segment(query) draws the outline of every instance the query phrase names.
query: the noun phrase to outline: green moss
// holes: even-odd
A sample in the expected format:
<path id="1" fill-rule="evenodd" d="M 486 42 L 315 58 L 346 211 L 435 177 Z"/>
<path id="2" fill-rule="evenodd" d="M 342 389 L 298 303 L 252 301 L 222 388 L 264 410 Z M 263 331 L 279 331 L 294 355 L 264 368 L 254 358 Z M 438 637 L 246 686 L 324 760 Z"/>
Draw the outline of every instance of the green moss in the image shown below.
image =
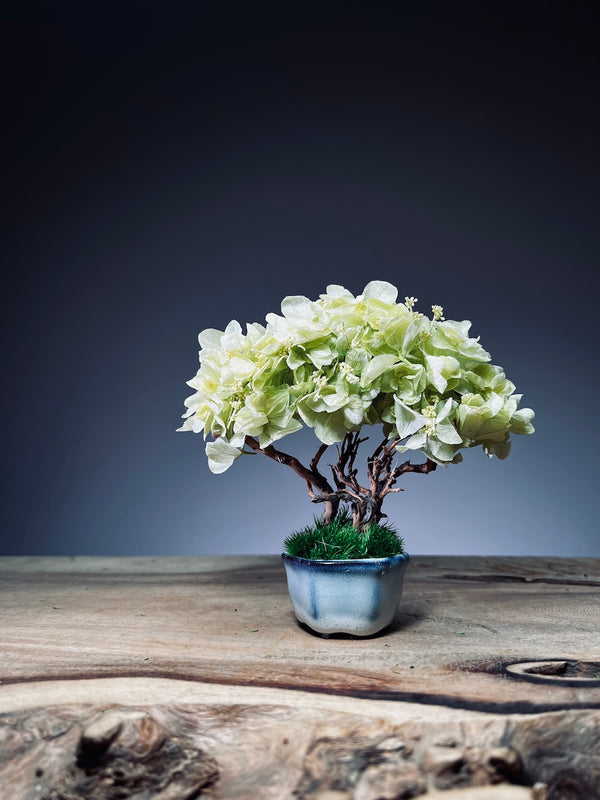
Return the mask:
<path id="1" fill-rule="evenodd" d="M 404 553 L 403 540 L 391 526 L 372 523 L 364 533 L 353 527 L 350 515 L 346 512 L 339 515 L 330 523 L 326 525 L 322 520 L 315 519 L 314 524 L 291 534 L 284 542 L 285 552 L 289 555 L 315 560 L 329 560 L 365 558 L 381 558 Z"/>

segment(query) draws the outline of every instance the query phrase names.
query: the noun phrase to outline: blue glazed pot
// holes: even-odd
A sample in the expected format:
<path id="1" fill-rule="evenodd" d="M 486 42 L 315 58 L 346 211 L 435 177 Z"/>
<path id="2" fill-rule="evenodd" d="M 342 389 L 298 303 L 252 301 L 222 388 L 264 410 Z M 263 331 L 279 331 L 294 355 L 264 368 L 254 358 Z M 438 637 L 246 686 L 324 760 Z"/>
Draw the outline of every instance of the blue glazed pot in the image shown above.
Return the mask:
<path id="1" fill-rule="evenodd" d="M 320 634 L 346 633 L 358 636 L 370 636 L 380 631 L 392 622 L 402 594 L 404 575 L 409 559 L 408 553 L 384 558 L 322 561 L 290 556 L 284 553 L 282 557 L 286 572 L 289 594 L 297 619 Z"/>

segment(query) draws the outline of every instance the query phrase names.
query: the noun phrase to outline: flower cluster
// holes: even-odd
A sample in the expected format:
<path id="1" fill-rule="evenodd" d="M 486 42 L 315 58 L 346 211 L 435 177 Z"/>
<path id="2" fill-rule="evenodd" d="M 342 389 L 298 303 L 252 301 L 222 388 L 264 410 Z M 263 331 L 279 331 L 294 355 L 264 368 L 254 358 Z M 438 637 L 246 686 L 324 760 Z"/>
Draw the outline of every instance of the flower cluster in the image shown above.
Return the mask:
<path id="1" fill-rule="evenodd" d="M 330 285 L 316 302 L 302 296 L 285 297 L 281 305 L 281 315 L 267 314 L 266 325 L 248 323 L 245 334 L 237 321 L 230 322 L 224 331 L 208 329 L 200 333 L 200 369 L 188 384 L 196 392 L 185 401 L 187 410 L 181 430 L 190 430 L 214 438 L 205 445 L 211 471 L 224 472 L 242 452 L 246 435 L 256 438 L 261 449 L 306 425 L 312 428 L 320 441 L 328 445 L 342 441 L 347 432 L 359 430 L 363 425 L 383 424 L 385 436 L 398 442 L 397 451 L 417 450 L 439 465 L 461 460 L 460 449 L 481 445 L 489 456 L 507 457 L 510 447 L 510 434 L 532 434 L 533 410 L 517 408 L 521 397 L 500 367 L 493 365 L 477 339 L 469 336 L 471 322 L 446 320 L 441 306 L 432 306 L 432 319 L 414 310 L 417 299 L 411 296 L 397 304 L 397 289 L 388 282 L 371 281 L 357 297 L 340 285 Z"/>

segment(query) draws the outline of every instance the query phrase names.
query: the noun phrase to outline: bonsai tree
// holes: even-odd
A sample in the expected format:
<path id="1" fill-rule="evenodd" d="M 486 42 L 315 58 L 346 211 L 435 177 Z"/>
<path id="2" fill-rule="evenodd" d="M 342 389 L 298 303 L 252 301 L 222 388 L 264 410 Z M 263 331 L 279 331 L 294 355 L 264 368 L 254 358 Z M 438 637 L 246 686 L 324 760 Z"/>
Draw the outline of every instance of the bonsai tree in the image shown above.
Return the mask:
<path id="1" fill-rule="evenodd" d="M 415 310 L 417 299 L 409 296 L 398 304 L 396 287 L 384 281 L 371 281 L 357 298 L 340 285 L 330 285 L 316 302 L 302 296 L 285 297 L 281 305 L 281 315 L 267 313 L 266 324 L 248 323 L 245 334 L 237 321 L 231 321 L 223 331 L 208 329 L 199 333 L 200 368 L 189 384 L 195 391 L 186 401 L 185 421 L 179 429 L 204 434 L 209 468 L 214 473 L 223 473 L 241 456 L 260 453 L 292 469 L 305 482 L 311 502 L 323 505 L 322 524 L 333 523 L 344 508 L 344 518 L 351 519 L 353 528 L 364 532 L 386 516 L 381 507 L 388 494 L 403 490 L 395 484 L 406 473 L 426 474 L 441 466 L 461 462 L 461 450 L 480 446 L 489 457 L 507 458 L 510 450 L 510 434 L 532 434 L 533 410 L 518 407 L 521 397 L 500 366 L 493 365 L 478 339 L 469 337 L 471 322 L 445 320 L 442 307 L 434 304 L 430 318 Z M 273 444 L 304 426 L 312 428 L 320 445 L 308 465 Z M 360 478 L 356 463 L 364 426 L 381 426 L 382 439 L 366 459 L 366 480 Z M 322 467 L 323 454 L 333 444 L 337 453 L 328 471 Z"/>

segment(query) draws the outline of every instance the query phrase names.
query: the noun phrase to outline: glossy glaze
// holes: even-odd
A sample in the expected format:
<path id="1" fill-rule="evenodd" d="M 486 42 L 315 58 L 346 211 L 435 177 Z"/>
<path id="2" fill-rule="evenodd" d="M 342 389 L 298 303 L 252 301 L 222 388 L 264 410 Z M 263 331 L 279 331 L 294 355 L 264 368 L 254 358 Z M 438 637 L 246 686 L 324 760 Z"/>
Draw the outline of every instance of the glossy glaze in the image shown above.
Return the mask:
<path id="1" fill-rule="evenodd" d="M 297 619 L 320 634 L 344 633 L 360 636 L 373 635 L 388 626 L 392 621 L 401 598 L 405 570 L 409 559 L 408 554 L 382 558 L 330 561 L 311 560 L 282 554 L 287 577 L 289 594 Z"/>

